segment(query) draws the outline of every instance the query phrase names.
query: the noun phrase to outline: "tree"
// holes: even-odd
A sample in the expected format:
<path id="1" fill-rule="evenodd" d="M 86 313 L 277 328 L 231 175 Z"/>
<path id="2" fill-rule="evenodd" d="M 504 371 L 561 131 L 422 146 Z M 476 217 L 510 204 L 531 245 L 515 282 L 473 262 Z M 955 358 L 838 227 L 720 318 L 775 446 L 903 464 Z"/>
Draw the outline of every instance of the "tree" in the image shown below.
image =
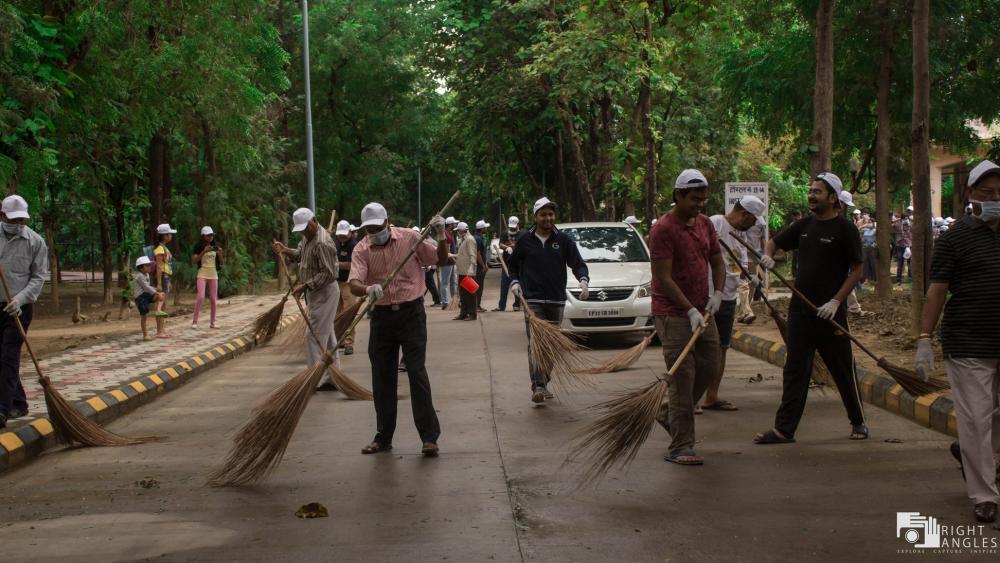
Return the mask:
<path id="1" fill-rule="evenodd" d="M 821 172 L 830 171 L 832 167 L 832 150 L 834 91 L 834 18 L 835 0 L 820 0 L 817 8 L 815 30 L 815 80 L 813 88 L 813 127 L 810 164 L 810 176 L 814 177 Z"/>
<path id="2" fill-rule="evenodd" d="M 889 228 L 891 224 L 889 193 L 892 132 L 891 100 L 892 78 L 894 59 L 894 29 L 891 11 L 891 0 L 879 0 L 877 7 L 881 29 L 879 46 L 881 54 L 878 78 L 876 150 L 876 223 L 878 227 L 876 233 L 878 257 L 877 284 L 877 294 L 880 300 L 890 299 L 892 290 L 890 274 L 891 255 L 888 251 L 892 246 L 891 232 Z"/>
<path id="3" fill-rule="evenodd" d="M 912 230 L 913 236 L 913 280 L 911 302 L 912 331 L 915 336 L 920 330 L 921 314 L 927 287 L 927 279 L 932 248 L 931 227 L 929 141 L 930 109 L 929 41 L 930 0 L 914 0 L 912 17 L 913 63 L 913 100 L 911 142 L 911 158 L 913 185 L 913 201 L 914 213 Z"/>

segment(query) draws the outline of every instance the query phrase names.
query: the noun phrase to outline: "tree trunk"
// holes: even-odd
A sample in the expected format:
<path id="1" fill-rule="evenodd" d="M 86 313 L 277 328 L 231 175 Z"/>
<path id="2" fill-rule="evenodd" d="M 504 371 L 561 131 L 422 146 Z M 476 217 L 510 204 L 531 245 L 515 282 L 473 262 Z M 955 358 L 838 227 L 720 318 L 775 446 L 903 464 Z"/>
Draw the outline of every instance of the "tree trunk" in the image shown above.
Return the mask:
<path id="1" fill-rule="evenodd" d="M 58 213 L 56 209 L 56 198 L 54 190 L 50 182 L 46 182 L 46 187 L 40 197 L 45 203 L 42 210 L 42 220 L 47 244 L 50 274 L 50 295 L 55 311 L 59 310 L 60 301 L 61 275 L 59 259 L 57 248 L 56 234 L 58 227 Z M 48 198 L 44 197 L 47 193 Z"/>
<path id="2" fill-rule="evenodd" d="M 912 331 L 914 335 L 918 334 L 923 303 L 927 287 L 927 279 L 932 249 L 931 222 L 931 209 L 929 147 L 930 82 L 929 77 L 929 0 L 914 0 L 912 20 L 913 32 L 913 103 L 911 127 L 911 161 L 914 216 L 912 226 L 913 243 L 912 252 L 913 281 L 911 298 L 912 316 Z"/>
<path id="3" fill-rule="evenodd" d="M 532 188 L 534 194 L 544 195 L 542 188 L 537 181 L 531 171 L 530 167 L 521 147 L 517 142 L 512 140 L 512 145 L 522 167 L 522 169 Z"/>
<path id="4" fill-rule="evenodd" d="M 114 300 L 113 263 L 111 233 L 109 218 L 105 206 L 101 204 L 98 210 L 103 278 L 103 302 L 107 305 L 113 304 Z"/>
<path id="5" fill-rule="evenodd" d="M 657 162 L 657 151 L 652 129 L 651 116 L 652 109 L 651 92 L 649 73 L 653 71 L 649 67 L 649 60 L 648 45 L 652 38 L 652 23 L 647 12 L 644 16 L 644 40 L 646 45 L 639 55 L 645 68 L 640 80 L 639 104 L 641 108 L 640 122 L 645 154 L 645 172 L 644 176 L 645 206 L 646 220 L 650 221 L 657 216 L 656 206 L 657 188 L 656 168 Z"/>
<path id="6" fill-rule="evenodd" d="M 559 101 L 558 108 L 564 127 L 569 139 L 573 160 L 574 170 L 577 182 L 577 195 L 581 205 L 580 218 L 586 221 L 593 221 L 596 217 L 596 205 L 589 180 L 586 163 L 583 152 L 582 141 L 573 122 L 573 118 L 564 99 Z"/>
<path id="7" fill-rule="evenodd" d="M 156 226 L 161 223 L 163 215 L 163 193 L 166 149 L 166 141 L 165 132 L 161 129 L 154 134 L 150 141 L 149 154 L 149 166 L 148 197 L 150 205 L 149 210 L 149 222 L 147 229 L 150 242 L 156 243 Z"/>
<path id="8" fill-rule="evenodd" d="M 834 88 L 834 63 L 833 20 L 835 0 L 820 0 L 816 18 L 815 62 L 814 107 L 814 121 L 811 142 L 818 150 L 811 153 L 810 166 L 810 173 L 813 178 L 821 172 L 830 171 L 832 155 L 832 135 Z"/>
<path id="9" fill-rule="evenodd" d="M 557 178 L 556 184 L 557 192 L 557 201 L 561 200 L 565 201 L 568 193 L 565 163 L 564 145 L 562 131 L 561 129 L 556 129 L 556 145 L 555 149 Z"/>
<path id="10" fill-rule="evenodd" d="M 890 107 L 894 53 L 894 42 L 892 24 L 892 16 L 889 4 L 890 0 L 879 0 L 877 8 L 879 16 L 881 60 L 878 81 L 876 149 L 876 208 L 878 265 L 877 270 L 877 295 L 880 300 L 889 299 L 893 290 L 890 275 L 891 255 L 889 251 L 892 246 L 889 189 L 889 169 L 890 165 L 892 134 L 891 111 Z"/>

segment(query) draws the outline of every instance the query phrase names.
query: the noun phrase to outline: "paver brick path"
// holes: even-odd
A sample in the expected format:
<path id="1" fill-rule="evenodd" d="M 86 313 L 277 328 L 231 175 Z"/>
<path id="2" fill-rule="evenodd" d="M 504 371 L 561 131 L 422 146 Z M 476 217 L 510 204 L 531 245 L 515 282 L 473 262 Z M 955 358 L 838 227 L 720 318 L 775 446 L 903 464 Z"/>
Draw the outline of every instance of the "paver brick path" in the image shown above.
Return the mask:
<path id="1" fill-rule="evenodd" d="M 190 315 L 168 319 L 167 330 L 173 337 L 143 342 L 138 317 L 134 314 L 136 329 L 135 334 L 117 337 L 94 345 L 67 350 L 40 358 L 41 368 L 67 400 L 75 402 L 112 389 L 163 367 L 172 365 L 250 332 L 253 321 L 269 307 L 278 302 L 279 297 L 275 295 L 261 296 L 236 296 L 220 301 L 216 329 L 208 329 L 208 303 L 203 310 L 198 329 L 191 329 Z M 21 361 L 21 377 L 29 404 L 29 416 L 9 421 L 8 431 L 47 415 L 43 392 L 37 380 L 37 374 L 28 354 L 24 350 Z M 155 333 L 155 319 L 149 316 L 150 334 Z"/>

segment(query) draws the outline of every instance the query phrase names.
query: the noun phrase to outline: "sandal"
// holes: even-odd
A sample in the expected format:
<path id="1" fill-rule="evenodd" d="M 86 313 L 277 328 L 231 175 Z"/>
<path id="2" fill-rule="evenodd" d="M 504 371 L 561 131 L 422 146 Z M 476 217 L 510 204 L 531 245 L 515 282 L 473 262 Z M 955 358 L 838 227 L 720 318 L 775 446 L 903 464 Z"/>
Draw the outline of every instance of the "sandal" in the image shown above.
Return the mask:
<path id="1" fill-rule="evenodd" d="M 663 457 L 665 461 L 682 465 L 694 466 L 696 465 L 704 465 L 704 459 L 696 454 L 693 450 L 687 449 L 689 450 L 678 450 L 670 453 Z"/>
<path id="2" fill-rule="evenodd" d="M 858 425 L 852 425 L 852 432 L 849 438 L 852 440 L 865 440 L 869 438 L 869 430 L 865 424 Z"/>
<path id="3" fill-rule="evenodd" d="M 756 434 L 754 438 L 754 443 L 762 445 L 771 444 L 781 444 L 794 443 L 795 439 L 781 436 L 775 431 L 773 429 L 766 432 Z"/>
<path id="4" fill-rule="evenodd" d="M 740 410 L 737 407 L 728 401 L 721 399 L 710 404 L 702 406 L 702 410 L 734 411 Z"/>
<path id="5" fill-rule="evenodd" d="M 366 446 L 361 450 L 362 454 L 368 455 L 377 453 L 390 451 L 392 448 L 392 444 L 384 444 L 374 441 Z"/>

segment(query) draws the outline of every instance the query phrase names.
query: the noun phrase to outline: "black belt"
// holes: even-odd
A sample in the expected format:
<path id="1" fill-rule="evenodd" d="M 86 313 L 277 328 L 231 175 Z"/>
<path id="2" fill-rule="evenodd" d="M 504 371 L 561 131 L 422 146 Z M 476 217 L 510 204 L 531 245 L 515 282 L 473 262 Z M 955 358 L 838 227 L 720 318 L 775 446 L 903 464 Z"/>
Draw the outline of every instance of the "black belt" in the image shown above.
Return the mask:
<path id="1" fill-rule="evenodd" d="M 372 308 L 379 311 L 383 311 L 387 310 L 396 311 L 412 307 L 424 307 L 423 296 L 409 302 L 387 305 L 376 305 Z"/>

